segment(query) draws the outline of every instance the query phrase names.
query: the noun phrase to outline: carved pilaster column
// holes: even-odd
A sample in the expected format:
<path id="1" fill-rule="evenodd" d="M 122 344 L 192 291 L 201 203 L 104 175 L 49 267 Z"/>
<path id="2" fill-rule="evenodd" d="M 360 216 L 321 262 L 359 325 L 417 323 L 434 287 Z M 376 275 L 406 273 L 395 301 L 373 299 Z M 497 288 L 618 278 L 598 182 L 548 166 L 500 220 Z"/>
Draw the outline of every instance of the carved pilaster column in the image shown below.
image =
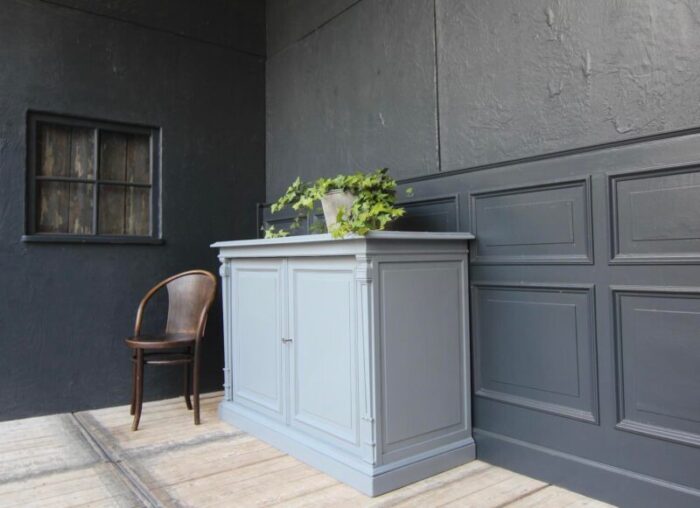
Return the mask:
<path id="1" fill-rule="evenodd" d="M 232 363 L 231 352 L 231 340 L 232 340 L 230 319 L 231 313 L 228 311 L 231 300 L 231 286 L 230 267 L 229 260 L 223 257 L 219 257 L 221 264 L 219 268 L 219 273 L 222 280 L 222 296 L 224 312 L 223 311 L 224 349 L 225 366 L 223 370 L 224 374 L 224 400 L 228 401 L 232 401 L 232 388 L 231 367 Z"/>
<path id="2" fill-rule="evenodd" d="M 361 412 L 360 435 L 362 442 L 363 460 L 374 465 L 378 460 L 378 453 L 376 441 L 376 405 L 374 389 L 375 385 L 375 374 L 373 348 L 374 337 L 373 298 L 372 282 L 373 266 L 371 258 L 365 255 L 356 255 L 356 271 L 357 319 L 358 341 L 360 357 L 359 366 L 361 385 Z"/>

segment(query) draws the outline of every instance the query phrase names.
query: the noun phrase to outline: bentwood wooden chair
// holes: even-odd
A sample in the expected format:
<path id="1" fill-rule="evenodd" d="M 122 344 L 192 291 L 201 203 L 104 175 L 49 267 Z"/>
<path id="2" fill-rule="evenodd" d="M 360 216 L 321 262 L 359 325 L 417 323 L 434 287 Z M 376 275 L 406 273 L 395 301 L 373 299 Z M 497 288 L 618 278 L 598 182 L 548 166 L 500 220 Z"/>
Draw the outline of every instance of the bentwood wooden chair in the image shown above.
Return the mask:
<path id="1" fill-rule="evenodd" d="M 131 413 L 134 417 L 131 430 L 137 430 L 142 412 L 144 369 L 145 365 L 183 365 L 185 377 L 184 384 L 184 395 L 187 408 L 192 411 L 193 407 L 190 397 L 190 387 L 194 401 L 194 424 L 200 425 L 199 398 L 199 377 L 201 341 L 204 334 L 208 312 L 214 300 L 217 282 L 213 274 L 204 270 L 191 270 L 171 276 L 155 285 L 145 296 L 140 303 L 137 312 L 133 336 L 126 338 L 126 345 L 132 349 L 132 388 Z M 159 335 L 142 335 L 141 330 L 145 308 L 153 296 L 164 287 L 168 292 L 168 315 L 164 333 Z"/>

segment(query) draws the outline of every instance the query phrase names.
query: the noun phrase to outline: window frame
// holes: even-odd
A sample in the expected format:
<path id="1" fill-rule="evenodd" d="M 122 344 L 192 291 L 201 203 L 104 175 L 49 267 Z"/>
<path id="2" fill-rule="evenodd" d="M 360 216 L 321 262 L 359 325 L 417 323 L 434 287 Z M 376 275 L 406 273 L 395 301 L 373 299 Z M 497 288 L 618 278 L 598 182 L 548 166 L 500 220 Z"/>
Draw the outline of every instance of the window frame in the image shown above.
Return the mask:
<path id="1" fill-rule="evenodd" d="M 163 244 L 161 212 L 161 128 L 143 125 L 93 119 L 52 113 L 29 111 L 27 118 L 27 149 L 25 211 L 25 233 L 20 240 L 24 242 L 59 243 L 145 244 L 156 245 Z M 37 181 L 60 181 L 89 184 L 93 185 L 92 234 L 57 233 L 45 233 L 37 231 Z M 80 178 L 38 175 L 38 137 L 39 127 L 41 123 L 92 129 L 94 138 L 93 157 L 95 168 L 94 178 Z M 113 235 L 99 234 L 99 191 L 101 185 L 117 185 L 125 187 L 150 188 L 149 235 Z M 149 139 L 149 165 L 150 183 L 120 182 L 100 179 L 100 138 L 102 130 L 126 134 L 146 135 Z"/>

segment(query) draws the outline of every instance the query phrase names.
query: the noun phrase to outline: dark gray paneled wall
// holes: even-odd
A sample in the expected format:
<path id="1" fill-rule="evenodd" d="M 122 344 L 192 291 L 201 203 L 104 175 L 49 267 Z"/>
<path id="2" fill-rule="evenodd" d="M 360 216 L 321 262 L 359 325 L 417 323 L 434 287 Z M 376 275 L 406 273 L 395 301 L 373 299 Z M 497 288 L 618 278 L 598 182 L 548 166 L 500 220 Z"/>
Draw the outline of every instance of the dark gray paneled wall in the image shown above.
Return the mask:
<path id="1" fill-rule="evenodd" d="M 132 331 L 135 309 L 144 292 L 166 275 L 195 266 L 217 271 L 218 261 L 208 245 L 216 240 L 255 236 L 254 203 L 264 198 L 264 58 L 249 54 L 250 46 L 213 44 L 128 22 L 36 0 L 2 0 L 0 11 L 0 251 L 0 381 L 0 419 L 126 403 L 129 397 L 130 361 L 122 339 Z M 29 244 L 19 241 L 24 231 L 26 132 L 27 110 L 40 110 L 162 127 L 162 232 L 166 243 L 161 246 L 77 245 Z M 221 389 L 223 363 L 219 303 L 217 299 L 205 340 L 202 386 L 207 390 Z M 152 368 L 146 375 L 147 398 L 178 394 L 181 389 L 181 369 Z M 200 11 L 199 21 L 210 19 L 220 34 L 210 33 L 213 38 L 229 37 L 217 20 L 217 8 Z M 189 1 L 168 2 L 169 10 L 188 12 Z M 263 26 L 259 11 L 247 21 Z M 105 1 L 98 10 L 119 4 Z M 256 52 L 265 49 L 258 42 Z M 138 11 L 146 16 L 143 4 Z"/>
<path id="2" fill-rule="evenodd" d="M 700 72 L 696 49 L 700 43 L 700 12 L 693 2 L 642 0 L 627 1 L 519 0 L 425 0 L 295 1 L 268 0 L 267 125 L 267 199 L 275 198 L 297 174 L 307 178 L 350 170 L 389 166 L 397 177 L 446 171 L 698 125 L 700 113 L 700 90 L 696 85 Z"/>
<path id="3" fill-rule="evenodd" d="M 336 9 L 325 24 L 300 10 L 284 16 L 279 3 L 268 2 L 269 17 L 293 20 L 294 30 L 269 25 L 270 51 L 267 64 L 267 198 L 274 199 L 296 175 L 307 177 L 386 165 L 416 190 L 402 228 L 472 231 L 477 237 L 471 248 L 471 319 L 474 385 L 473 420 L 479 458 L 627 507 L 699 506 L 700 414 L 697 409 L 700 311 L 700 223 L 698 216 L 700 162 L 700 59 L 696 58 L 700 18 L 696 3 L 676 1 L 472 0 L 362 0 Z"/>
<path id="4" fill-rule="evenodd" d="M 696 398 L 700 388 L 700 342 L 697 337 L 700 324 L 700 128 L 683 131 L 483 167 L 417 178 L 402 183 L 416 190 L 407 214 L 420 229 L 473 231 L 470 262 L 474 432 L 478 458 L 626 507 L 700 506 L 700 415 Z"/>

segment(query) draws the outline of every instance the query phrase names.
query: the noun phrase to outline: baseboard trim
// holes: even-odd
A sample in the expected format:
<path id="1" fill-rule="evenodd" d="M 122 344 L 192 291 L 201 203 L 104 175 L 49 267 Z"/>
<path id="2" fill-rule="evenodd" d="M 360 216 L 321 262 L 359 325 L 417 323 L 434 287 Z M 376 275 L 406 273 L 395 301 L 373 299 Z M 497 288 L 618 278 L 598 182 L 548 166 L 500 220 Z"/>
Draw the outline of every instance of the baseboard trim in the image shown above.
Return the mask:
<path id="1" fill-rule="evenodd" d="M 499 466 L 554 484 L 615 505 L 639 508 L 656 508 L 663 506 L 678 508 L 697 508 L 700 504 L 700 490 L 562 452 L 512 438 L 507 436 L 474 428 L 473 434 L 478 448 L 478 459 Z"/>

